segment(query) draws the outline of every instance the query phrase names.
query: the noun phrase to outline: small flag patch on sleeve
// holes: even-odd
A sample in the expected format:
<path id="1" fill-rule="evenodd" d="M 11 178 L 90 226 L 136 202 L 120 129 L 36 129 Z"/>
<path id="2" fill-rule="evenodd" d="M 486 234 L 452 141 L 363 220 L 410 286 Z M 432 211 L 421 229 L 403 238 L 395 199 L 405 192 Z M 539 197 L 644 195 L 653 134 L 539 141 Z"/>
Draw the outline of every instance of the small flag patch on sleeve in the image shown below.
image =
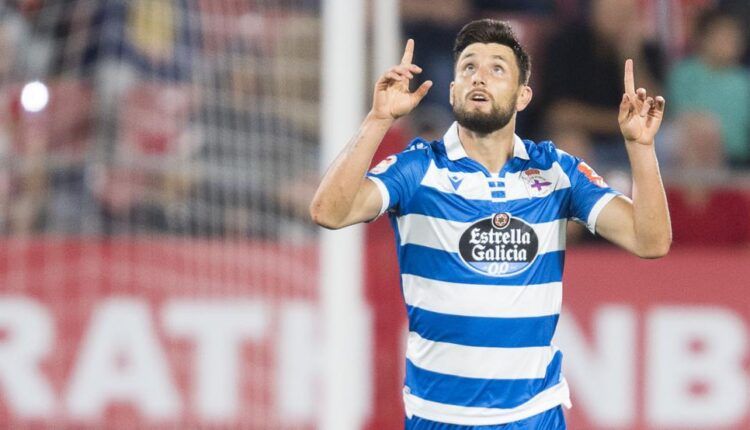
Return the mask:
<path id="1" fill-rule="evenodd" d="M 578 170 L 585 175 L 588 180 L 592 183 L 598 186 L 603 188 L 608 186 L 602 177 L 597 174 L 587 163 L 581 161 L 578 166 Z"/>
<path id="2" fill-rule="evenodd" d="M 397 160 L 397 155 L 390 155 L 379 163 L 374 167 L 370 171 L 371 174 L 381 174 L 387 171 Z"/>

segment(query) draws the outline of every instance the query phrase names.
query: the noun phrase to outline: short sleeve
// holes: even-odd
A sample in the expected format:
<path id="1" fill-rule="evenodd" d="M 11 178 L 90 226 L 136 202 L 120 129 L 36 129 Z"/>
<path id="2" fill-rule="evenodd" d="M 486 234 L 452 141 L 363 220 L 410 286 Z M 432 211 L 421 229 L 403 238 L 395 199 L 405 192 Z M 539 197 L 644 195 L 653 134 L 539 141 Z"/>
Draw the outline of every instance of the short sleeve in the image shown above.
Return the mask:
<path id="1" fill-rule="evenodd" d="M 571 194 L 569 210 L 569 217 L 586 225 L 591 233 L 596 233 L 595 229 L 597 219 L 602 209 L 615 197 L 621 194 L 608 186 L 602 177 L 597 174 L 589 165 L 579 158 L 565 154 L 565 156 L 570 157 L 569 163 L 570 167 L 567 172 L 571 183 Z"/>
<path id="2" fill-rule="evenodd" d="M 374 182 L 380 192 L 383 204 L 378 216 L 387 211 L 391 211 L 398 214 L 401 210 L 407 204 L 418 187 L 429 165 L 428 145 L 419 139 L 410 144 L 404 152 L 388 156 L 369 171 L 366 176 Z"/>

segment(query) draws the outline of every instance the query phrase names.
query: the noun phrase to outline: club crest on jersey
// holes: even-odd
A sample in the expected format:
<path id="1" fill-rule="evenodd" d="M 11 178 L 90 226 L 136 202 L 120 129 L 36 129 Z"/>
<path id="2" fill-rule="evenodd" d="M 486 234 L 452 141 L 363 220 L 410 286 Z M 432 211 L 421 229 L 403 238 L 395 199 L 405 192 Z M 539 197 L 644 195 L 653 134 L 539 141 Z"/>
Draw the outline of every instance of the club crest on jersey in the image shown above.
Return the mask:
<path id="1" fill-rule="evenodd" d="M 581 161 L 578 166 L 578 170 L 585 175 L 588 180 L 592 183 L 598 186 L 603 188 L 608 186 L 602 177 L 597 174 L 587 163 Z"/>
<path id="2" fill-rule="evenodd" d="M 543 197 L 549 194 L 554 190 L 554 186 L 553 182 L 544 177 L 542 173 L 539 169 L 528 169 L 523 171 L 520 176 L 528 192 L 531 197 Z"/>
<path id="3" fill-rule="evenodd" d="M 499 213 L 476 222 L 466 229 L 459 240 L 459 253 L 462 260 L 470 269 L 485 275 L 497 277 L 511 276 L 521 272 L 529 267 L 534 261 L 538 255 L 539 239 L 533 227 L 520 218 L 513 217 L 508 213 Z"/>
<path id="4" fill-rule="evenodd" d="M 375 175 L 385 173 L 397 160 L 397 155 L 390 155 L 379 163 L 374 167 L 370 171 L 370 173 Z"/>
<path id="5" fill-rule="evenodd" d="M 509 225 L 511 217 L 509 213 L 497 213 L 492 218 L 492 224 L 495 228 L 500 229 L 505 229 Z"/>

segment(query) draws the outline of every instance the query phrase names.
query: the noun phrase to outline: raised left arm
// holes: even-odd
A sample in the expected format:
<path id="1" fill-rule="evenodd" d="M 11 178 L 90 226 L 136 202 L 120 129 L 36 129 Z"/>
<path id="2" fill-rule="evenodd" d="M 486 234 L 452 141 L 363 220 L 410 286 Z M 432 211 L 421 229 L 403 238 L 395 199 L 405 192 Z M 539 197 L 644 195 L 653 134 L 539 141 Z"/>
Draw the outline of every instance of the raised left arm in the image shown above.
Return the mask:
<path id="1" fill-rule="evenodd" d="M 635 91 L 632 60 L 627 60 L 625 66 L 625 91 L 620 107 L 618 119 L 630 162 L 633 181 L 633 200 L 623 197 L 615 198 L 606 205 L 597 218 L 596 229 L 599 234 L 610 241 L 643 258 L 657 258 L 666 255 L 669 250 L 672 238 L 670 221 L 666 197 L 655 152 L 654 139 L 659 128 L 664 114 L 665 100 L 660 96 L 652 99 L 642 87 Z"/>

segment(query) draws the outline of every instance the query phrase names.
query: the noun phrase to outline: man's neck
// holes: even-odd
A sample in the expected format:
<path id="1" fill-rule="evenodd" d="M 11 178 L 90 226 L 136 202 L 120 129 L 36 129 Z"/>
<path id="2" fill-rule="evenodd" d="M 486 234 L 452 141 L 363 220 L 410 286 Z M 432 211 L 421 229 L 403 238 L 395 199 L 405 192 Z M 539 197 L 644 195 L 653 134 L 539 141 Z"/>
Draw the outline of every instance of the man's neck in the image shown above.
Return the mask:
<path id="1" fill-rule="evenodd" d="M 489 134 L 481 134 L 465 128 L 459 124 L 458 129 L 458 133 L 459 139 L 468 157 L 478 162 L 486 168 L 490 173 L 498 173 L 509 158 L 513 157 L 514 143 L 515 117 L 504 127 Z"/>

